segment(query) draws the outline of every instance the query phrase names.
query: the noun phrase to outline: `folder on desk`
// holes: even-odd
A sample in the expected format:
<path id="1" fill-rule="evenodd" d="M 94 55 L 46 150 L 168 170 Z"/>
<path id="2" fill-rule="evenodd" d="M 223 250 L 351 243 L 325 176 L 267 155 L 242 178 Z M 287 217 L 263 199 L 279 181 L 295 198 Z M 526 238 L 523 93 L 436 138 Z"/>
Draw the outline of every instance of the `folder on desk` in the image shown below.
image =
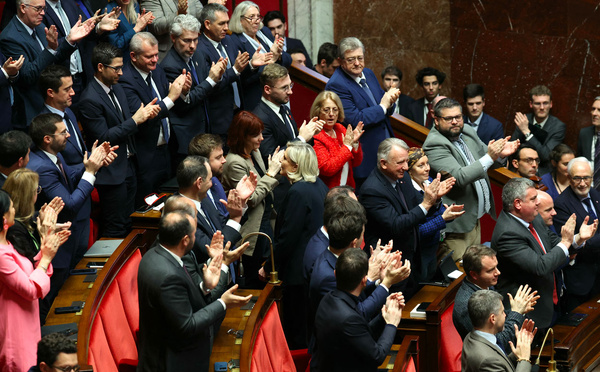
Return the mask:
<path id="1" fill-rule="evenodd" d="M 108 240 L 99 240 L 94 243 L 88 250 L 83 257 L 110 257 L 113 253 L 123 241 L 125 239 L 112 239 Z"/>

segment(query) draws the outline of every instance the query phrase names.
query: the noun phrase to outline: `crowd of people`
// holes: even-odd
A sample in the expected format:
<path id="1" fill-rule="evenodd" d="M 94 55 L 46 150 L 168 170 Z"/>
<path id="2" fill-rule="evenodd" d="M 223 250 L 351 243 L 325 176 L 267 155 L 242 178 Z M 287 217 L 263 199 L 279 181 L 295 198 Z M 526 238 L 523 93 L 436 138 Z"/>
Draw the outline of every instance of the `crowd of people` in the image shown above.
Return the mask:
<path id="1" fill-rule="evenodd" d="M 434 280 L 441 257 L 462 261 L 466 277 L 455 299 L 454 324 L 464 341 L 463 370 L 526 370 L 532 342 L 561 316 L 600 293 L 597 226 L 600 203 L 600 96 L 592 104 L 592 126 L 582 129 L 576 151 L 563 143 L 567 125 L 550 114 L 553 93 L 543 84 L 530 89 L 530 113 L 515 113 L 515 132 L 507 136 L 502 123 L 485 113 L 485 88 L 476 83 L 465 86 L 462 102 L 440 95 L 446 74 L 428 66 L 415 75 L 424 97 L 415 100 L 401 92 L 402 71 L 394 65 L 383 69 L 380 80 L 366 65 L 366 49 L 359 39 L 352 37 L 321 45 L 314 65 L 301 40 L 286 37 L 287 21 L 279 10 L 264 13 L 251 0 L 236 4 L 231 17 L 223 1 L 198 1 L 114 0 L 104 9 L 94 9 L 84 0 L 17 0 L 5 9 L 0 36 L 0 110 L 0 215 L 0 335 L 0 371 L 76 369 L 72 348 L 55 349 L 65 340 L 41 340 L 40 331 L 54 298 L 89 246 L 91 209 L 96 208 L 101 237 L 124 238 L 132 228 L 130 216 L 146 197 L 176 180 L 177 192 L 165 202 L 157 240 L 141 261 L 138 278 L 140 312 L 139 371 L 208 371 L 212 340 L 227 308 L 244 305 L 251 299 L 234 294 L 237 288 L 262 288 L 274 265 L 283 282 L 282 324 L 290 349 L 309 348 L 312 371 L 375 371 L 389 350 L 406 302 L 426 283 Z M 290 110 L 294 86 L 287 68 L 293 63 L 311 68 L 329 79 L 324 91 L 318 94 L 307 117 L 296 121 Z M 388 117 L 398 113 L 431 130 L 421 149 L 394 136 Z M 503 187 L 501 213 L 496 211 L 487 170 L 505 166 L 519 174 Z M 481 245 L 481 218 L 487 214 L 498 220 L 490 243 Z M 92 190 L 96 189 L 100 203 L 92 207 Z"/>

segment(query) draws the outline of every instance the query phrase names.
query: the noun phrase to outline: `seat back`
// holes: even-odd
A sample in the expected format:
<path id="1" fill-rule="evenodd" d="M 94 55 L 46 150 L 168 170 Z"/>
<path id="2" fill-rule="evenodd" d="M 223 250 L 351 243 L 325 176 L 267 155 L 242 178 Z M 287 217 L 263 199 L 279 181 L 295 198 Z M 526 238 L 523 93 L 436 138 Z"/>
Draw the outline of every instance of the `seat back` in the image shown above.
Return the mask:
<path id="1" fill-rule="evenodd" d="M 461 372 L 462 340 L 453 323 L 452 316 L 454 306 L 454 302 L 442 313 L 441 320 L 441 335 L 439 356 L 440 364 L 440 371 L 445 372 Z"/>
<path id="2" fill-rule="evenodd" d="M 296 368 L 291 354 L 288 347 L 282 327 L 277 306 L 273 303 L 267 312 L 258 332 L 256 337 L 252 354 L 251 367 L 251 372 L 295 372 Z"/>

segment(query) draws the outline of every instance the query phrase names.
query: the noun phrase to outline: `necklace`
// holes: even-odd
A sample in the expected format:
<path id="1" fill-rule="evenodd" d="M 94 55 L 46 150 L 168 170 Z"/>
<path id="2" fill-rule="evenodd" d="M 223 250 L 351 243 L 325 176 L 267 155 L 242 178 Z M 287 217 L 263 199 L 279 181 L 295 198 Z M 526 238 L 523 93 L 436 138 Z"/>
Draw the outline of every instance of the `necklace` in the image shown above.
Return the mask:
<path id="1" fill-rule="evenodd" d="M 553 181 L 557 190 L 558 190 L 559 194 L 561 194 L 563 192 L 564 188 L 561 189 L 560 185 L 557 180 L 556 176 L 553 176 Z"/>

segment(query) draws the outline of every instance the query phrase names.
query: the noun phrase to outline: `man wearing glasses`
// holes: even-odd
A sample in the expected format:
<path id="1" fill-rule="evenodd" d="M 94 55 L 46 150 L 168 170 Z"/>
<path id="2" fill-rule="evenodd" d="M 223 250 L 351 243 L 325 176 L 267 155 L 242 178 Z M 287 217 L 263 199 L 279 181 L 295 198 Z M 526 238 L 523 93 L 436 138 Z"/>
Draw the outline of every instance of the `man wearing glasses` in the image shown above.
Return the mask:
<path id="1" fill-rule="evenodd" d="M 451 191 L 443 198 L 445 203 L 449 205 L 454 203 L 458 205 L 464 204 L 465 215 L 447 226 L 445 239 L 440 248 L 444 254 L 454 251 L 453 258 L 456 262 L 461 259 L 467 246 L 481 243 L 481 232 L 479 219 L 488 212 L 494 219 L 496 215 L 487 170 L 492 167 L 497 167 L 501 166 L 497 159 L 513 154 L 519 146 L 519 141 L 509 142 L 507 137 L 497 141 L 491 140 L 487 146 L 479 138 L 476 131 L 470 126 L 464 126 L 461 106 L 456 100 L 449 98 L 443 98 L 434 107 L 435 122 L 423 146 L 425 152 L 429 159 L 432 174 L 444 171 L 449 173 L 456 178 L 456 183 Z"/>
<path id="2" fill-rule="evenodd" d="M 380 143 L 387 138 L 394 136 L 388 117 L 393 114 L 396 101 L 401 91 L 395 87 L 385 92 L 381 87 L 373 71 L 365 67 L 365 49 L 361 41 L 353 36 L 341 40 L 339 47 L 339 57 L 340 67 L 332 75 L 325 89 L 336 92 L 341 100 L 346 118 L 345 122 L 355 126 L 362 121 L 366 130 L 360 139 L 364 156 L 361 165 L 354 169 L 357 191 L 377 164 L 377 149 Z"/>
<path id="3" fill-rule="evenodd" d="M 554 223 L 557 231 L 559 231 L 573 212 L 576 216 L 576 231 L 580 227 L 586 217 L 591 221 L 595 220 L 600 212 L 600 192 L 591 187 L 592 183 L 592 168 L 589 161 L 582 156 L 569 161 L 568 168 L 570 186 L 556 199 Z M 592 252 L 600 247 L 600 236 L 594 236 L 587 241 L 585 247 L 580 250 L 571 265 L 567 265 L 563 270 L 565 280 L 567 304 L 567 312 L 571 310 L 600 292 L 600 268 L 598 264 L 597 253 Z"/>
<path id="4" fill-rule="evenodd" d="M 38 90 L 31 88 L 36 86 L 41 71 L 50 64 L 61 63 L 68 60 L 70 56 L 76 49 L 76 43 L 89 34 L 95 25 L 93 21 L 83 23 L 79 22 L 72 27 L 66 38 L 59 43 L 56 27 L 49 27 L 47 32 L 41 23 L 46 9 L 45 0 L 17 0 L 17 13 L 0 35 L 0 49 L 7 58 L 12 57 L 14 61 L 24 56 L 25 60 L 19 74 L 19 78 L 15 86 L 16 104 L 13 110 L 13 128 L 23 130 L 28 126 L 32 118 L 44 108 L 44 99 Z"/>
<path id="5" fill-rule="evenodd" d="M 522 177 L 526 178 L 530 178 L 538 175 L 538 170 L 540 159 L 536 150 L 531 146 L 527 144 L 521 144 L 519 148 L 512 157 L 510 164 L 511 164 L 512 168 L 510 167 L 508 168 L 518 173 Z"/>
<path id="6" fill-rule="evenodd" d="M 68 372 L 79 372 L 80 368 L 77 357 L 77 347 L 74 341 L 69 339 L 61 333 L 52 333 L 43 337 L 38 344 L 37 351 L 37 365 L 30 368 L 28 372 L 53 372 L 57 371 Z"/>

